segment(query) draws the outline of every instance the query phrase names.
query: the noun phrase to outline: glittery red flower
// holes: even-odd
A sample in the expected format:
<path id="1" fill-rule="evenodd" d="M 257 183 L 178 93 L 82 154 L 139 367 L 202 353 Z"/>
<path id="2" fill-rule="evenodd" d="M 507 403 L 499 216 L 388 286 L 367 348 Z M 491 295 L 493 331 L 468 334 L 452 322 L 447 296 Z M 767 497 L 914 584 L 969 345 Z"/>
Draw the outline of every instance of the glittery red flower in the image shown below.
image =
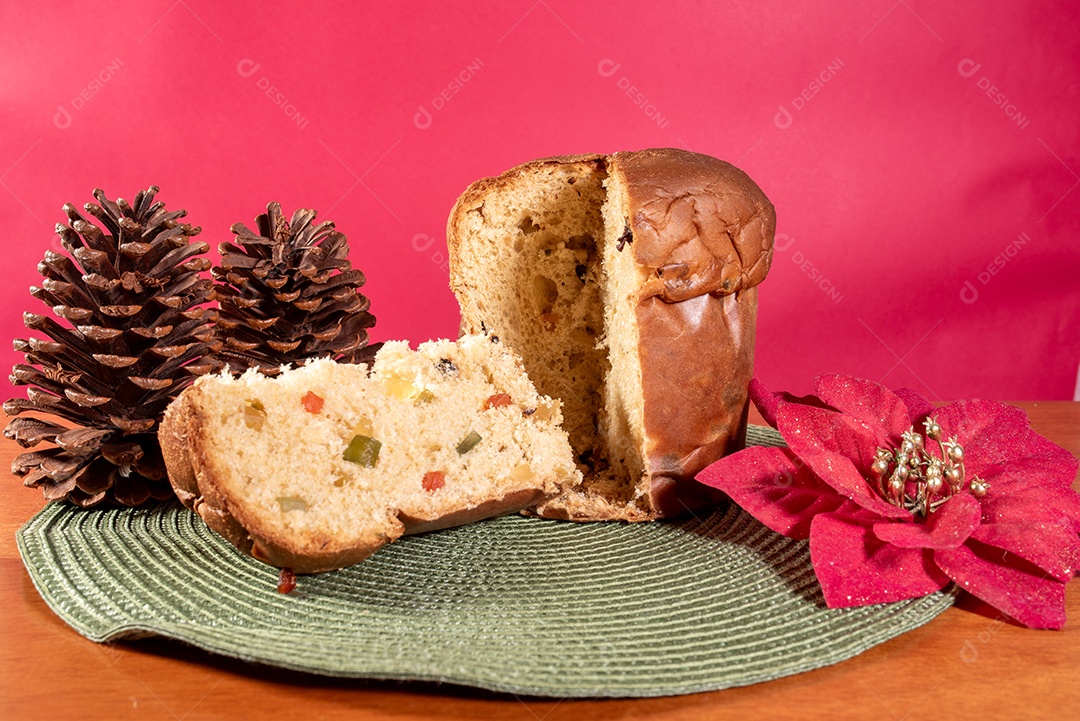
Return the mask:
<path id="1" fill-rule="evenodd" d="M 753 380 L 750 394 L 766 421 L 781 432 L 789 448 L 752 447 L 714 463 L 697 476 L 698 481 L 719 489 L 770 528 L 792 538 L 809 538 L 812 563 L 829 607 L 847 607 L 915 598 L 943 588 L 950 582 L 1033 628 L 1061 628 L 1065 622 L 1064 587 L 1080 566 L 1080 495 L 1071 489 L 1079 463 L 1070 453 L 1031 430 L 1026 414 L 1018 408 L 986 400 L 961 400 L 936 409 L 925 399 L 905 388 L 894 392 L 873 382 L 840 375 L 825 375 L 815 379 L 816 396 L 802 398 L 770 392 Z"/>

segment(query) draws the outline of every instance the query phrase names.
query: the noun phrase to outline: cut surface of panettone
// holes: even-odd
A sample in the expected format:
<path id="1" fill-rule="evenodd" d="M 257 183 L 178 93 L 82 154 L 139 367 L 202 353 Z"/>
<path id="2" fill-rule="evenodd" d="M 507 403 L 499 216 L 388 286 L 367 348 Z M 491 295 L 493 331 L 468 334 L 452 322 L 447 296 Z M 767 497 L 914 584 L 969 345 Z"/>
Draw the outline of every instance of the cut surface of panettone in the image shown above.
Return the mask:
<path id="1" fill-rule="evenodd" d="M 519 510 L 553 496 L 580 480 L 566 435 L 558 402 L 538 394 L 517 357 L 487 336 L 472 336 L 453 341 L 431 341 L 412 351 L 405 342 L 386 342 L 371 367 L 318 360 L 269 378 L 252 370 L 237 378 L 220 375 L 202 378 L 168 409 L 161 437 L 171 480 L 181 500 L 237 546 L 264 561 L 300 572 L 318 572 L 351 565 L 402 535 L 448 527 Z"/>

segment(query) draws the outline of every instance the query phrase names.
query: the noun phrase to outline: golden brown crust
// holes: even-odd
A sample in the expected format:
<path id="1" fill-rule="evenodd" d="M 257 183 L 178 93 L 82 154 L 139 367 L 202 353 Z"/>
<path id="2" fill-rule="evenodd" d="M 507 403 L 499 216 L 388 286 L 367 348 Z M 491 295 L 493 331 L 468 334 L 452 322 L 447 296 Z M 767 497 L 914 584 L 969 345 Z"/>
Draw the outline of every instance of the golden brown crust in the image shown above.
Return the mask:
<path id="1" fill-rule="evenodd" d="M 185 506 L 198 514 L 210 528 L 224 537 L 243 551 L 250 553 L 252 542 L 245 531 L 228 510 L 224 500 L 212 485 L 205 478 L 206 459 L 203 450 L 204 445 L 196 408 L 191 399 L 194 389 L 187 389 L 167 409 L 159 430 L 159 439 L 170 481 L 177 496 Z"/>
<path id="2" fill-rule="evenodd" d="M 644 411 L 646 480 L 653 517 L 679 515 L 721 499 L 692 480 L 699 471 L 722 456 L 743 447 L 748 406 L 747 389 L 752 373 L 757 304 L 757 288 L 771 266 L 776 211 L 762 191 L 742 170 L 716 158 L 677 149 L 650 149 L 632 153 L 614 153 L 607 172 L 621 175 L 626 189 L 625 205 L 635 261 L 646 277 L 637 311 Z"/>
<path id="3" fill-rule="evenodd" d="M 444 529 L 468 524 L 484 519 L 516 513 L 543 500 L 547 494 L 541 489 L 522 489 L 501 498 L 487 501 L 471 508 L 466 508 L 431 519 L 414 518 L 402 513 L 398 513 L 398 518 L 404 525 L 406 535 Z"/>
<path id="4" fill-rule="evenodd" d="M 706 294 L 725 295 L 754 287 L 765 278 L 771 264 L 775 219 L 775 209 L 761 190 L 741 169 L 715 158 L 677 149 L 663 148 L 612 154 L 608 164 L 609 174 L 621 174 L 625 181 L 634 259 L 648 277 L 641 297 L 657 296 L 668 302 L 683 301 Z"/>
<path id="5" fill-rule="evenodd" d="M 734 295 L 719 296 L 707 295 L 671 304 L 655 296 L 644 299 L 637 308 L 644 403 L 645 455 L 652 508 L 658 517 L 686 514 L 689 510 L 718 501 L 722 496 L 693 481 L 694 476 L 709 464 L 745 445 L 745 427 L 748 407 L 747 390 L 752 372 L 757 300 L 756 287 Z"/>

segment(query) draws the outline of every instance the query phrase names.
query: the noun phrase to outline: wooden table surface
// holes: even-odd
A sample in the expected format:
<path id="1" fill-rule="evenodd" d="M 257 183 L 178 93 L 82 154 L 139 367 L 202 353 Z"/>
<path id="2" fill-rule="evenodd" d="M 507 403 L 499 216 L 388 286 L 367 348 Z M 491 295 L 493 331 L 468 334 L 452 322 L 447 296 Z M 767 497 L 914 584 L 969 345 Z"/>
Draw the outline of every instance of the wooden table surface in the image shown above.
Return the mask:
<path id="1" fill-rule="evenodd" d="M 646 700 L 568 700 L 521 698 L 450 686 L 328 679 L 246 664 L 161 639 L 95 645 L 65 625 L 42 601 L 18 557 L 14 534 L 45 502 L 38 491 L 26 489 L 10 474 L 0 486 L 0 601 L 4 627 L 0 652 L 0 719 L 132 718 L 185 720 L 298 718 L 302 719 L 472 717 L 547 721 L 647 716 L 656 718 L 881 719 L 1069 719 L 1080 715 L 1080 583 L 1070 584 L 1067 593 L 1069 623 L 1064 631 L 1032 631 L 1002 621 L 995 611 L 968 598 L 927 625 L 834 666 L 767 683 L 716 692 Z M 1080 402 L 1017 403 L 1028 412 L 1036 430 L 1080 457 Z M 5 469 L 19 449 L 15 443 L 0 438 L 0 465 Z"/>

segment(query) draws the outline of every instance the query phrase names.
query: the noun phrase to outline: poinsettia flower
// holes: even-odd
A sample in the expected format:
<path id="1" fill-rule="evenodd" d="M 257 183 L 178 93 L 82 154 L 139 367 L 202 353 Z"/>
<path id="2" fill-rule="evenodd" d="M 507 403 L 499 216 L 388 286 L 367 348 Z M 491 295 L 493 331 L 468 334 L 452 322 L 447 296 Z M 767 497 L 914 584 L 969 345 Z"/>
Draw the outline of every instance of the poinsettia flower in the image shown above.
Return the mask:
<path id="1" fill-rule="evenodd" d="M 928 400 L 907 389 L 893 391 L 871 381 L 840 375 L 823 375 L 814 380 L 816 395 L 803 398 L 770 392 L 757 380 L 752 381 L 750 394 L 765 420 L 782 433 L 788 448 L 751 447 L 715 462 L 696 476 L 698 481 L 721 490 L 772 530 L 792 538 L 809 538 L 811 560 L 829 607 L 846 607 L 911 599 L 939 590 L 952 583 L 1033 628 L 1061 628 L 1065 622 L 1064 587 L 1080 566 L 1080 495 L 1070 488 L 1079 467 L 1076 457 L 1031 430 L 1026 414 L 1018 408 L 985 400 L 961 400 L 936 409 Z"/>

